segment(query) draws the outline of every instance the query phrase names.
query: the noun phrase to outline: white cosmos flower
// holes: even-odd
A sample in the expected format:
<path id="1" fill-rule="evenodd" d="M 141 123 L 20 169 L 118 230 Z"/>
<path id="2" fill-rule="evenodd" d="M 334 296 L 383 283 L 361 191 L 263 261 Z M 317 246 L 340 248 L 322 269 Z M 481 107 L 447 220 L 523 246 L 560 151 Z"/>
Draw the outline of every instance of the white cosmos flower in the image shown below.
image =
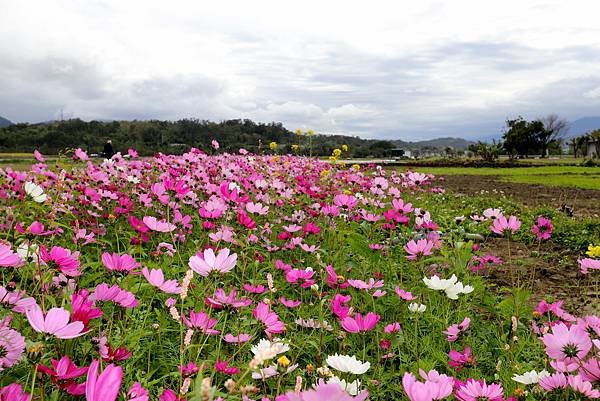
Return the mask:
<path id="1" fill-rule="evenodd" d="M 336 354 L 328 356 L 326 360 L 326 364 L 331 367 L 341 372 L 351 373 L 356 374 L 362 374 L 366 372 L 370 367 L 370 362 L 362 362 L 354 356 L 344 355 L 340 355 Z"/>
<path id="2" fill-rule="evenodd" d="M 471 293 L 474 289 L 473 287 L 468 285 L 466 286 L 461 282 L 459 282 L 457 277 L 453 274 L 450 279 L 440 279 L 436 274 L 430 278 L 424 277 L 422 281 L 423 281 L 428 288 L 439 291 L 444 291 L 449 298 L 454 300 L 458 299 L 458 294 L 466 294 Z"/>
<path id="3" fill-rule="evenodd" d="M 35 202 L 40 203 L 46 202 L 47 196 L 44 192 L 43 188 L 32 182 L 26 182 L 24 186 L 25 191 L 27 195 L 31 196 Z"/>
<path id="4" fill-rule="evenodd" d="M 361 381 L 357 379 L 351 382 L 346 382 L 346 380 L 341 379 L 336 376 L 334 376 L 328 380 L 327 379 L 327 384 L 331 383 L 335 383 L 339 385 L 342 389 L 351 395 L 355 396 L 360 392 Z"/>
<path id="5" fill-rule="evenodd" d="M 27 259 L 31 257 L 35 257 L 38 255 L 39 247 L 37 244 L 26 242 L 24 242 L 18 246 L 16 250 L 17 254 L 24 260 L 29 260 Z"/>
<path id="6" fill-rule="evenodd" d="M 260 354 L 270 349 L 275 355 L 283 353 L 289 350 L 289 345 L 284 343 L 280 339 L 276 338 L 272 340 L 274 341 L 270 341 L 266 339 L 262 339 L 255 345 L 251 347 L 251 352 L 255 355 Z"/>
<path id="7" fill-rule="evenodd" d="M 534 370 L 530 370 L 532 371 L 526 372 L 521 375 L 516 375 L 518 374 L 513 375 L 512 380 L 526 385 L 531 384 L 537 384 L 541 378 L 550 376 L 550 373 L 545 370 L 540 371 L 539 373 Z"/>
<path id="8" fill-rule="evenodd" d="M 408 306 L 409 311 L 413 313 L 422 313 L 426 311 L 426 305 L 422 304 L 414 303 L 410 303 Z"/>

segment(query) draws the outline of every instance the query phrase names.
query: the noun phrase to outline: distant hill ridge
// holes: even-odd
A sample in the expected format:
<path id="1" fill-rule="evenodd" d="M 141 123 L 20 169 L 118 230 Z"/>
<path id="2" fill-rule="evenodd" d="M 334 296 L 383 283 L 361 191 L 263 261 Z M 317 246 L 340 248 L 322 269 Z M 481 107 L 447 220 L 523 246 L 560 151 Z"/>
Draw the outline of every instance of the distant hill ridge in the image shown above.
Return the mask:
<path id="1" fill-rule="evenodd" d="M 1 116 L 0 117 L 0 128 L 5 127 L 12 125 L 14 124 L 9 120 Z"/>

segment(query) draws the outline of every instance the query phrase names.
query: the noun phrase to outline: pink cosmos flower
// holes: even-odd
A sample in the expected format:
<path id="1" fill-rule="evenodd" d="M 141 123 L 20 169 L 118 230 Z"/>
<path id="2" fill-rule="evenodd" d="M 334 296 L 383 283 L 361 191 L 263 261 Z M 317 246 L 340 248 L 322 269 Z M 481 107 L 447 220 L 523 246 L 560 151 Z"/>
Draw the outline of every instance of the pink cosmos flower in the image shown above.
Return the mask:
<path id="1" fill-rule="evenodd" d="M 100 283 L 96 288 L 92 296 L 96 301 L 111 301 L 125 308 L 133 308 L 137 306 L 138 302 L 135 298 L 134 294 L 128 291 L 122 289 L 116 284 L 110 287 L 105 283 Z"/>
<path id="2" fill-rule="evenodd" d="M 212 248 L 207 248 L 203 253 L 199 253 L 189 258 L 189 262 L 188 264 L 192 270 L 204 277 L 208 276 L 212 271 L 216 271 L 220 273 L 226 273 L 230 271 L 235 267 L 237 260 L 237 253 L 230 254 L 230 250 L 227 248 L 221 249 L 216 256 Z"/>
<path id="3" fill-rule="evenodd" d="M 348 316 L 350 308 L 347 303 L 351 301 L 352 297 L 350 295 L 346 295 L 336 294 L 333 299 L 331 305 L 332 312 L 339 318 L 342 319 L 346 318 Z"/>
<path id="4" fill-rule="evenodd" d="M 302 304 L 302 301 L 298 300 L 289 300 L 283 297 L 280 297 L 279 300 L 283 305 L 289 308 L 295 308 Z"/>
<path id="5" fill-rule="evenodd" d="M 374 329 L 381 317 L 377 314 L 372 312 L 368 312 L 364 317 L 361 314 L 357 313 L 353 317 L 347 316 L 341 321 L 341 327 L 348 332 L 353 333 L 357 333 L 369 331 Z"/>
<path id="6" fill-rule="evenodd" d="M 230 333 L 227 333 L 223 338 L 224 341 L 228 343 L 244 343 L 249 341 L 252 337 L 251 335 L 244 333 L 242 333 L 236 336 Z"/>
<path id="7" fill-rule="evenodd" d="M 592 383 L 583 379 L 581 375 L 573 375 L 568 377 L 568 383 L 571 388 L 575 391 L 581 394 L 586 397 L 595 399 L 600 398 L 600 391 L 592 388 Z"/>
<path id="8" fill-rule="evenodd" d="M 325 384 L 322 380 L 316 388 L 311 390 L 301 391 L 298 393 L 292 391 L 285 393 L 282 397 L 278 397 L 277 401 L 326 401 L 363 401 L 367 399 L 368 395 L 367 391 L 362 392 L 356 396 L 351 396 L 336 383 Z"/>
<path id="9" fill-rule="evenodd" d="M 396 322 L 395 322 L 385 326 L 384 331 L 384 333 L 392 333 L 399 332 L 401 331 L 401 327 L 400 323 Z"/>
<path id="10" fill-rule="evenodd" d="M 504 235 L 507 233 L 515 234 L 519 229 L 521 227 L 521 223 L 516 216 L 511 215 L 508 219 L 503 215 L 501 215 L 494 219 L 492 224 L 490 228 L 492 232 L 493 232 L 499 235 Z"/>
<path id="11" fill-rule="evenodd" d="M 449 396 L 453 390 L 453 379 L 445 375 L 440 375 L 437 371 L 433 370 L 427 373 L 421 370 L 420 373 L 425 382 L 418 381 L 414 375 L 408 372 L 404 374 L 402 382 L 404 390 L 411 401 L 427 401 L 440 400 Z"/>
<path id="12" fill-rule="evenodd" d="M 214 297 L 206 297 L 206 304 L 212 308 L 217 309 L 222 309 L 226 307 L 230 307 L 234 309 L 237 309 L 249 306 L 252 302 L 252 300 L 244 297 L 240 298 L 235 298 L 237 297 L 237 293 L 235 289 L 231 289 L 230 293 L 226 294 L 222 288 L 218 288 L 215 292 Z"/>
<path id="13" fill-rule="evenodd" d="M 592 342 L 587 332 L 579 326 L 575 325 L 569 327 L 562 322 L 552 326 L 552 333 L 545 334 L 542 338 L 547 355 L 551 358 L 559 360 L 566 360 L 568 363 L 573 357 L 582 360 L 586 356 L 592 347 Z"/>
<path id="14" fill-rule="evenodd" d="M 130 272 L 140 266 L 138 264 L 133 257 L 128 254 L 119 255 L 118 253 L 112 253 L 104 252 L 101 258 L 104 265 L 109 271 L 116 271 L 129 273 Z"/>
<path id="15" fill-rule="evenodd" d="M 352 210 L 358 203 L 358 201 L 353 195 L 339 194 L 334 197 L 333 201 L 335 206 L 348 210 Z"/>
<path id="16" fill-rule="evenodd" d="M 370 290 L 374 288 L 380 288 L 384 286 L 384 281 L 382 280 L 375 281 L 375 279 L 374 278 L 370 278 L 368 283 L 362 280 L 358 280 L 350 279 L 347 280 L 348 282 L 353 288 L 366 290 Z"/>
<path id="17" fill-rule="evenodd" d="M 582 274 L 588 274 L 590 269 L 595 270 L 600 270 L 600 259 L 596 260 L 597 259 L 585 258 L 583 259 L 578 260 L 578 262 L 580 266 L 580 270 Z"/>
<path id="18" fill-rule="evenodd" d="M 408 254 L 406 258 L 410 260 L 414 260 L 421 256 L 426 256 L 431 255 L 434 244 L 426 239 L 421 239 L 417 241 L 412 240 L 407 243 L 404 248 Z"/>
<path id="19" fill-rule="evenodd" d="M 45 245 L 41 245 L 39 255 L 42 262 L 49 267 L 58 269 L 62 273 L 69 277 L 76 277 L 81 275 L 80 269 L 79 252 L 72 252 L 68 249 L 56 246 L 53 246 L 49 252 Z"/>
<path id="20" fill-rule="evenodd" d="M 25 349 L 25 338 L 17 331 L 8 327 L 8 323 L 1 322 L 0 327 L 0 352 L 0 372 L 18 363 Z"/>
<path id="21" fill-rule="evenodd" d="M 463 321 L 459 324 L 455 324 L 448 327 L 446 331 L 444 331 L 444 335 L 445 333 L 449 342 L 455 342 L 458 338 L 461 332 L 468 330 L 470 323 L 470 318 L 466 317 L 465 317 Z"/>
<path id="22" fill-rule="evenodd" d="M 253 311 L 253 315 L 258 321 L 262 322 L 265 326 L 265 332 L 270 339 L 272 334 L 277 334 L 281 333 L 285 331 L 285 327 L 284 323 L 279 320 L 279 316 L 274 312 L 270 310 L 270 306 L 264 302 L 260 302 Z"/>
<path id="23" fill-rule="evenodd" d="M 402 299 L 407 301 L 411 301 L 416 299 L 416 297 L 410 292 L 406 291 L 402 289 L 398 286 L 396 286 L 395 289 L 396 294 Z"/>
<path id="24" fill-rule="evenodd" d="M 215 364 L 215 370 L 219 372 L 223 373 L 227 375 L 234 375 L 240 372 L 240 369 L 236 367 L 230 366 L 229 365 L 227 361 L 217 361 Z"/>
<path id="25" fill-rule="evenodd" d="M 567 387 L 567 379 L 564 373 L 556 372 L 554 374 L 540 378 L 538 384 L 546 391 L 552 391 L 560 388 L 563 389 Z"/>
<path id="26" fill-rule="evenodd" d="M 332 288 L 338 288 L 338 287 L 343 289 L 348 287 L 350 285 L 345 280 L 343 276 L 338 276 L 332 265 L 327 265 L 326 268 L 327 277 L 326 278 L 327 284 Z"/>
<path id="27" fill-rule="evenodd" d="M 142 273 L 149 283 L 153 286 L 157 288 L 166 293 L 176 294 L 180 293 L 181 289 L 178 284 L 178 281 L 173 279 L 165 281 L 164 276 L 162 269 L 153 269 L 149 271 L 145 266 L 142 270 Z"/>
<path id="28" fill-rule="evenodd" d="M 85 325 L 85 330 L 89 329 L 88 325 L 91 320 L 101 317 L 103 314 L 102 310 L 94 307 L 94 301 L 89 298 L 89 291 L 83 289 L 73 293 L 71 297 L 71 321 L 80 321 Z"/>
<path id="29" fill-rule="evenodd" d="M 33 153 L 35 158 L 38 162 L 43 163 L 45 162 L 45 158 L 44 157 L 38 150 L 34 150 L 34 152 Z"/>
<path id="30" fill-rule="evenodd" d="M 189 319 L 183 314 L 182 319 L 188 328 L 196 328 L 200 329 L 203 333 L 211 335 L 215 335 L 221 332 L 212 328 L 217 324 L 217 319 L 213 318 L 210 318 L 208 314 L 204 312 L 196 312 L 191 310 L 189 314 L 190 315 Z"/>
<path id="31" fill-rule="evenodd" d="M 135 382 L 130 388 L 127 393 L 128 398 L 126 399 L 129 401 L 148 401 L 149 399 L 149 391 L 142 387 L 141 383 L 137 382 Z"/>
<path id="32" fill-rule="evenodd" d="M 306 270 L 300 269 L 291 269 L 286 272 L 285 276 L 288 283 L 295 284 L 300 284 L 300 288 L 309 288 L 316 281 L 313 279 L 314 273 L 313 269 L 307 268 Z"/>
<path id="33" fill-rule="evenodd" d="M 84 329 L 84 325 L 81 321 L 76 321 L 69 323 L 70 317 L 70 313 L 63 308 L 51 308 L 45 316 L 38 304 L 35 304 L 26 311 L 26 315 L 31 326 L 36 332 L 50 334 L 62 339 L 71 339 L 85 334 Z"/>
<path id="34" fill-rule="evenodd" d="M 88 372 L 88 366 L 78 368 L 69 357 L 65 355 L 59 360 L 51 359 L 52 368 L 42 365 L 38 365 L 38 370 L 50 376 L 53 383 L 66 391 L 72 395 L 83 395 L 85 392 L 85 383 L 78 384 L 74 379 L 75 379 L 84 375 Z"/>
<path id="35" fill-rule="evenodd" d="M 114 401 L 117 399 L 123 378 L 122 368 L 113 364 L 108 365 L 99 376 L 98 371 L 100 362 L 95 360 L 90 364 L 85 389 L 86 401 Z"/>
<path id="36" fill-rule="evenodd" d="M 23 266 L 24 262 L 18 254 L 13 252 L 10 245 L 4 242 L 0 242 L 0 267 L 18 267 Z"/>
<path id="37" fill-rule="evenodd" d="M 550 239 L 554 228 L 551 220 L 542 216 L 539 216 L 534 224 L 531 228 L 531 232 L 535 235 L 538 241 L 544 241 Z"/>
<path id="38" fill-rule="evenodd" d="M 142 220 L 145 225 L 151 230 L 165 233 L 174 231 L 177 227 L 175 225 L 164 220 L 157 220 L 156 217 L 150 216 L 145 216 Z"/>
<path id="39" fill-rule="evenodd" d="M 253 285 L 249 283 L 245 283 L 243 286 L 244 290 L 250 293 L 257 294 L 261 294 L 266 292 L 269 291 L 269 288 L 261 284 L 255 285 Z"/>
<path id="40" fill-rule="evenodd" d="M 30 401 L 33 397 L 29 394 L 24 392 L 20 384 L 13 383 L 4 387 L 0 387 L 0 401 Z"/>
<path id="41" fill-rule="evenodd" d="M 14 311 L 21 314 L 25 313 L 28 308 L 36 304 L 35 299 L 31 297 L 27 297 L 23 298 L 25 292 L 16 290 L 12 291 L 8 291 L 4 286 L 0 285 L 0 305 L 5 305 L 10 308 Z M 11 284 L 14 286 L 14 283 Z"/>
<path id="42" fill-rule="evenodd" d="M 85 161 L 89 160 L 89 157 L 86 152 L 81 149 L 82 148 L 77 148 L 74 153 L 73 159 L 77 160 Z"/>
<path id="43" fill-rule="evenodd" d="M 455 350 L 451 350 L 448 354 L 450 360 L 448 363 L 449 366 L 454 367 L 458 371 L 462 370 L 463 367 L 468 366 L 475 364 L 475 357 L 471 353 L 471 348 L 467 346 L 462 352 Z"/>
<path id="44" fill-rule="evenodd" d="M 456 390 L 455 395 L 459 400 L 464 401 L 503 401 L 503 389 L 501 385 L 495 383 L 488 385 L 485 381 L 481 381 L 472 379 L 468 379 L 464 384 L 459 382 Z"/>

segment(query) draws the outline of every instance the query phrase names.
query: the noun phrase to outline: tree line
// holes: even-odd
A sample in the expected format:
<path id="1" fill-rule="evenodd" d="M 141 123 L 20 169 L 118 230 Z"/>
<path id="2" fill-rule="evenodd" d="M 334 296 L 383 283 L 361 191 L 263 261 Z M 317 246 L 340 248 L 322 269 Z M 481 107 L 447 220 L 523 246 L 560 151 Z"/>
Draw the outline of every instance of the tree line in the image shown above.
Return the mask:
<path id="1" fill-rule="evenodd" d="M 140 155 L 151 155 L 159 152 L 177 154 L 185 152 L 194 147 L 205 150 L 211 148 L 212 140 L 218 140 L 221 151 L 236 152 L 242 148 L 254 153 L 272 152 L 269 145 L 274 141 L 277 145 L 276 152 L 306 155 L 330 156 L 334 150 L 347 144 L 348 150 L 343 157 L 385 157 L 394 146 L 393 142 L 381 140 L 368 140 L 357 137 L 338 135 L 322 135 L 304 132 L 291 132 L 280 123 L 256 123 L 248 119 L 237 119 L 218 122 L 195 119 L 183 119 L 176 121 L 151 120 L 147 121 L 84 121 L 80 119 L 70 119 L 38 124 L 18 123 L 0 129 L 0 152 L 32 152 L 36 149 L 45 154 L 58 154 L 68 149 L 81 148 L 91 154 L 100 153 L 106 141 L 110 139 L 115 150 L 125 153 L 130 147 L 136 149 Z"/>

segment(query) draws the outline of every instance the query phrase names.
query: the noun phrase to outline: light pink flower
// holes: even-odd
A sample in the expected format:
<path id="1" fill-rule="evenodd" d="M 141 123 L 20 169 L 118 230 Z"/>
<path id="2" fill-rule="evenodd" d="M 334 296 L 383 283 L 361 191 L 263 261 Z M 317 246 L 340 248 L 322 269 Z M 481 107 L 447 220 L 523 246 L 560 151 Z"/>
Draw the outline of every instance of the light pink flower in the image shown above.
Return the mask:
<path id="1" fill-rule="evenodd" d="M 39 305 L 35 304 L 26 311 L 26 315 L 31 326 L 36 332 L 50 334 L 62 339 L 71 339 L 85 334 L 84 329 L 84 325 L 81 321 L 76 321 L 69 323 L 70 317 L 70 313 L 63 308 L 53 308 L 49 310 L 45 317 Z"/>
<path id="2" fill-rule="evenodd" d="M 579 326 L 575 325 L 569 327 L 562 322 L 552 326 L 552 333 L 545 334 L 542 338 L 547 355 L 551 358 L 561 360 L 565 359 L 568 363 L 573 357 L 581 360 L 586 356 L 592 347 L 592 342 L 587 332 Z"/>
<path id="3" fill-rule="evenodd" d="M 396 294 L 402 299 L 407 301 L 411 301 L 416 299 L 416 297 L 410 292 L 406 291 L 402 289 L 398 286 L 396 286 L 395 289 Z"/>
<path id="4" fill-rule="evenodd" d="M 277 334 L 282 333 L 285 329 L 284 323 L 279 320 L 279 316 L 274 312 L 270 310 L 270 306 L 263 302 L 262 302 L 257 305 L 253 311 L 253 315 L 258 321 L 262 322 L 265 326 L 265 332 L 269 337 L 273 334 Z"/>
<path id="5" fill-rule="evenodd" d="M 410 260 L 414 260 L 421 256 L 427 256 L 432 254 L 432 250 L 434 246 L 434 244 L 426 239 L 421 239 L 417 241 L 412 240 L 407 243 L 404 248 L 408 254 L 406 258 Z"/>
<path id="6" fill-rule="evenodd" d="M 164 276 L 162 269 L 153 269 L 149 271 L 145 266 L 142 270 L 142 273 L 151 285 L 158 288 L 165 293 L 178 294 L 180 293 L 181 289 L 178 284 L 178 281 L 173 279 L 165 281 Z"/>
<path id="7" fill-rule="evenodd" d="M 481 381 L 472 379 L 468 379 L 465 383 L 460 383 L 458 386 L 455 394 L 458 399 L 462 401 L 503 401 L 503 389 L 501 385 L 493 383 L 488 385 L 485 381 Z"/>
<path id="8" fill-rule="evenodd" d="M 517 232 L 521 226 L 521 223 L 516 216 L 511 215 L 508 219 L 503 215 L 501 215 L 494 219 L 492 224 L 490 228 L 492 232 L 493 232 L 499 235 L 504 235 L 507 233 L 511 233 L 513 234 Z"/>
<path id="9" fill-rule="evenodd" d="M 0 267 L 18 267 L 23 266 L 24 262 L 18 254 L 12 251 L 11 247 L 8 243 L 0 242 Z"/>
<path id="10" fill-rule="evenodd" d="M 252 337 L 252 336 L 248 334 L 242 333 L 236 336 L 230 333 L 227 333 L 223 338 L 224 341 L 228 343 L 244 343 L 249 341 Z"/>
<path id="11" fill-rule="evenodd" d="M 181 316 L 185 324 L 190 328 L 196 328 L 200 329 L 203 333 L 211 335 L 219 334 L 221 332 L 212 328 L 217 324 L 217 319 L 210 318 L 208 314 L 204 312 L 196 312 L 191 310 L 189 314 L 190 315 L 189 320 L 185 315 Z"/>
<path id="12" fill-rule="evenodd" d="M 446 331 L 444 331 L 444 335 L 445 333 L 449 342 L 455 342 L 458 338 L 461 332 L 466 331 L 469 327 L 471 319 L 467 317 L 465 317 L 463 321 L 459 324 L 455 324 L 448 327 Z"/>
<path id="13" fill-rule="evenodd" d="M 214 297 L 206 297 L 206 304 L 212 308 L 218 309 L 222 309 L 225 307 L 230 307 L 236 309 L 245 307 L 249 306 L 252 302 L 252 300 L 244 297 L 240 298 L 235 298 L 237 297 L 237 293 L 235 289 L 230 290 L 229 294 L 226 294 L 222 288 L 218 288 L 215 292 Z"/>
<path id="14" fill-rule="evenodd" d="M 145 216 L 142 220 L 145 225 L 151 230 L 165 233 L 174 231 L 176 227 L 175 225 L 164 220 L 157 220 L 156 217 L 150 216 Z"/>
<path id="15" fill-rule="evenodd" d="M 579 259 L 578 262 L 580 266 L 580 270 L 582 274 L 588 274 L 590 269 L 595 270 L 600 270 L 600 259 L 596 260 L 597 259 L 585 258 L 583 259 Z"/>
<path id="16" fill-rule="evenodd" d="M 125 308 L 133 308 L 137 306 L 138 302 L 135 298 L 134 294 L 128 291 L 122 289 L 116 284 L 110 287 L 105 283 L 100 283 L 96 288 L 94 292 L 91 297 L 97 301 L 111 301 Z"/>
<path id="17" fill-rule="evenodd" d="M 227 248 L 221 249 L 216 256 L 212 248 L 207 248 L 203 253 L 199 253 L 189 258 L 189 267 L 197 273 L 205 277 L 209 275 L 211 271 L 216 271 L 220 273 L 226 273 L 230 271 L 235 267 L 237 260 L 237 253 L 230 254 L 230 250 Z"/>

